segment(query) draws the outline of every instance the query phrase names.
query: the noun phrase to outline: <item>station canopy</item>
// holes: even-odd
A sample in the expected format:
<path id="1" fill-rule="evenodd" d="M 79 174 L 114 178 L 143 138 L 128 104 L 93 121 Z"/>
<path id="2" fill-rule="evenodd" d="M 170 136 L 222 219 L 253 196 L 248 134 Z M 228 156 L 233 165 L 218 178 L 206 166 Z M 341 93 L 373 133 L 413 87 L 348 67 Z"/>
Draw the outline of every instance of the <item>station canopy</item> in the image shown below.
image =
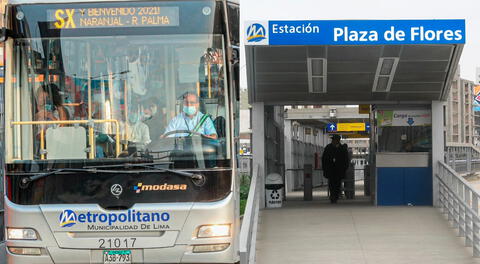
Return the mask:
<path id="1" fill-rule="evenodd" d="M 433 100 L 446 100 L 465 42 L 465 20 L 360 20 L 330 21 L 257 21 L 245 23 L 245 37 L 248 83 L 251 102 L 263 102 L 267 104 L 326 104 L 389 103 L 429 103 Z"/>

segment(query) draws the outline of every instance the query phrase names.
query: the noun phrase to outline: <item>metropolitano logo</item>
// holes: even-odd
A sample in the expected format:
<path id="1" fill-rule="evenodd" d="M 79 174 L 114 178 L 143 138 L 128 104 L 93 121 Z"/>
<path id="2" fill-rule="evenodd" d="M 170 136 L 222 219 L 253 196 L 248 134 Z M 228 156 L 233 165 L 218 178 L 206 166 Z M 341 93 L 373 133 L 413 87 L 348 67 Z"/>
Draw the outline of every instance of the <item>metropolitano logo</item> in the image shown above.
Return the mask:
<path id="1" fill-rule="evenodd" d="M 75 212 L 71 210 L 67 209 L 65 210 L 63 210 L 59 217 L 61 227 L 70 227 L 76 224 L 77 222 L 77 216 Z"/>
<path id="2" fill-rule="evenodd" d="M 167 222 L 172 218 L 168 212 L 144 212 L 133 209 L 129 209 L 125 212 L 92 212 L 90 211 L 78 213 L 68 209 L 64 209 L 60 214 L 59 219 L 59 223 L 61 227 L 70 227 L 76 224 L 82 225 L 84 223 L 91 224 L 88 226 L 88 230 L 92 230 L 99 226 L 106 227 L 104 226 L 110 227 L 118 223 L 140 223 Z"/>
<path id="3" fill-rule="evenodd" d="M 267 27 L 261 22 L 252 22 L 248 23 L 247 21 L 247 26 L 245 31 L 247 44 L 251 44 L 255 45 L 262 44 L 268 44 L 267 41 Z"/>

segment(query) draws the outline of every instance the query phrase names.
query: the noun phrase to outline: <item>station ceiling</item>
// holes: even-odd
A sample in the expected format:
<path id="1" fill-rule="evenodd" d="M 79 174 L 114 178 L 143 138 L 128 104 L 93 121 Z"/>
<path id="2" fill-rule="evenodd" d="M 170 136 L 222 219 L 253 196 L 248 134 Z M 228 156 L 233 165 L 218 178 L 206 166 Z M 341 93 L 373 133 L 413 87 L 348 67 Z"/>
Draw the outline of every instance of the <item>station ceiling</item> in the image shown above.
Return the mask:
<path id="1" fill-rule="evenodd" d="M 462 50 L 463 44 L 446 44 L 444 45 L 382 45 L 360 46 L 246 46 L 247 68 L 250 102 L 263 102 L 267 104 L 329 104 L 386 103 L 429 103 L 433 100 L 446 100 L 452 79 L 455 73 Z M 390 60 L 395 62 L 390 74 L 391 81 L 387 81 L 388 87 L 379 88 L 379 78 L 382 67 L 388 67 L 385 60 Z M 318 62 L 316 67 L 324 68 L 323 77 L 317 78 L 321 83 L 320 91 L 312 88 L 312 59 Z"/>

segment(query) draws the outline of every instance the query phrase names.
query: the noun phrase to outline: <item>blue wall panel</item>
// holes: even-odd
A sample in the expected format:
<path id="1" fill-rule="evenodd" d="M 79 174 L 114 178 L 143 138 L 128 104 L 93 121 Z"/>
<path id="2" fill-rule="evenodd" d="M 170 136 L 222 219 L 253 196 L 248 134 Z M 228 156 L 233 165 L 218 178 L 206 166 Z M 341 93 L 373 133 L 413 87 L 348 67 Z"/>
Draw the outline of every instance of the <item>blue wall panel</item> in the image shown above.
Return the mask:
<path id="1" fill-rule="evenodd" d="M 406 168 L 401 168 L 377 168 L 377 201 L 379 206 L 392 205 L 407 205 L 409 204 L 421 206 L 429 206 L 433 205 L 432 198 L 432 167 Z"/>
<path id="2" fill-rule="evenodd" d="M 377 168 L 377 199 L 378 205 L 404 205 L 404 168 Z"/>
<path id="3" fill-rule="evenodd" d="M 405 168 L 405 204 L 411 203 L 413 205 L 433 205 L 432 200 L 432 168 Z"/>

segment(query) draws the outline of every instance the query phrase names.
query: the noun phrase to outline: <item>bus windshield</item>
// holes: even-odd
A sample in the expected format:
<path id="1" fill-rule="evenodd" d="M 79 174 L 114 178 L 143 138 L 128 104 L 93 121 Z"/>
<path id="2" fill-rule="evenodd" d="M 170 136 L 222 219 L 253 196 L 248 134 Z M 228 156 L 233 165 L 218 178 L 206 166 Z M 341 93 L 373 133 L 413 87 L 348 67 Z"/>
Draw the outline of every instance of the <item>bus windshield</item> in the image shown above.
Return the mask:
<path id="1" fill-rule="evenodd" d="M 5 90 L 7 135 L 6 157 L 7 163 L 42 161 L 80 160 L 87 162 L 106 160 L 116 161 L 135 160 L 170 161 L 177 168 L 209 168 L 222 166 L 222 161 L 230 159 L 228 139 L 229 130 L 227 96 L 226 90 L 224 40 L 222 34 L 171 34 L 167 35 L 105 36 L 29 38 L 15 38 L 13 45 L 12 85 Z"/>

